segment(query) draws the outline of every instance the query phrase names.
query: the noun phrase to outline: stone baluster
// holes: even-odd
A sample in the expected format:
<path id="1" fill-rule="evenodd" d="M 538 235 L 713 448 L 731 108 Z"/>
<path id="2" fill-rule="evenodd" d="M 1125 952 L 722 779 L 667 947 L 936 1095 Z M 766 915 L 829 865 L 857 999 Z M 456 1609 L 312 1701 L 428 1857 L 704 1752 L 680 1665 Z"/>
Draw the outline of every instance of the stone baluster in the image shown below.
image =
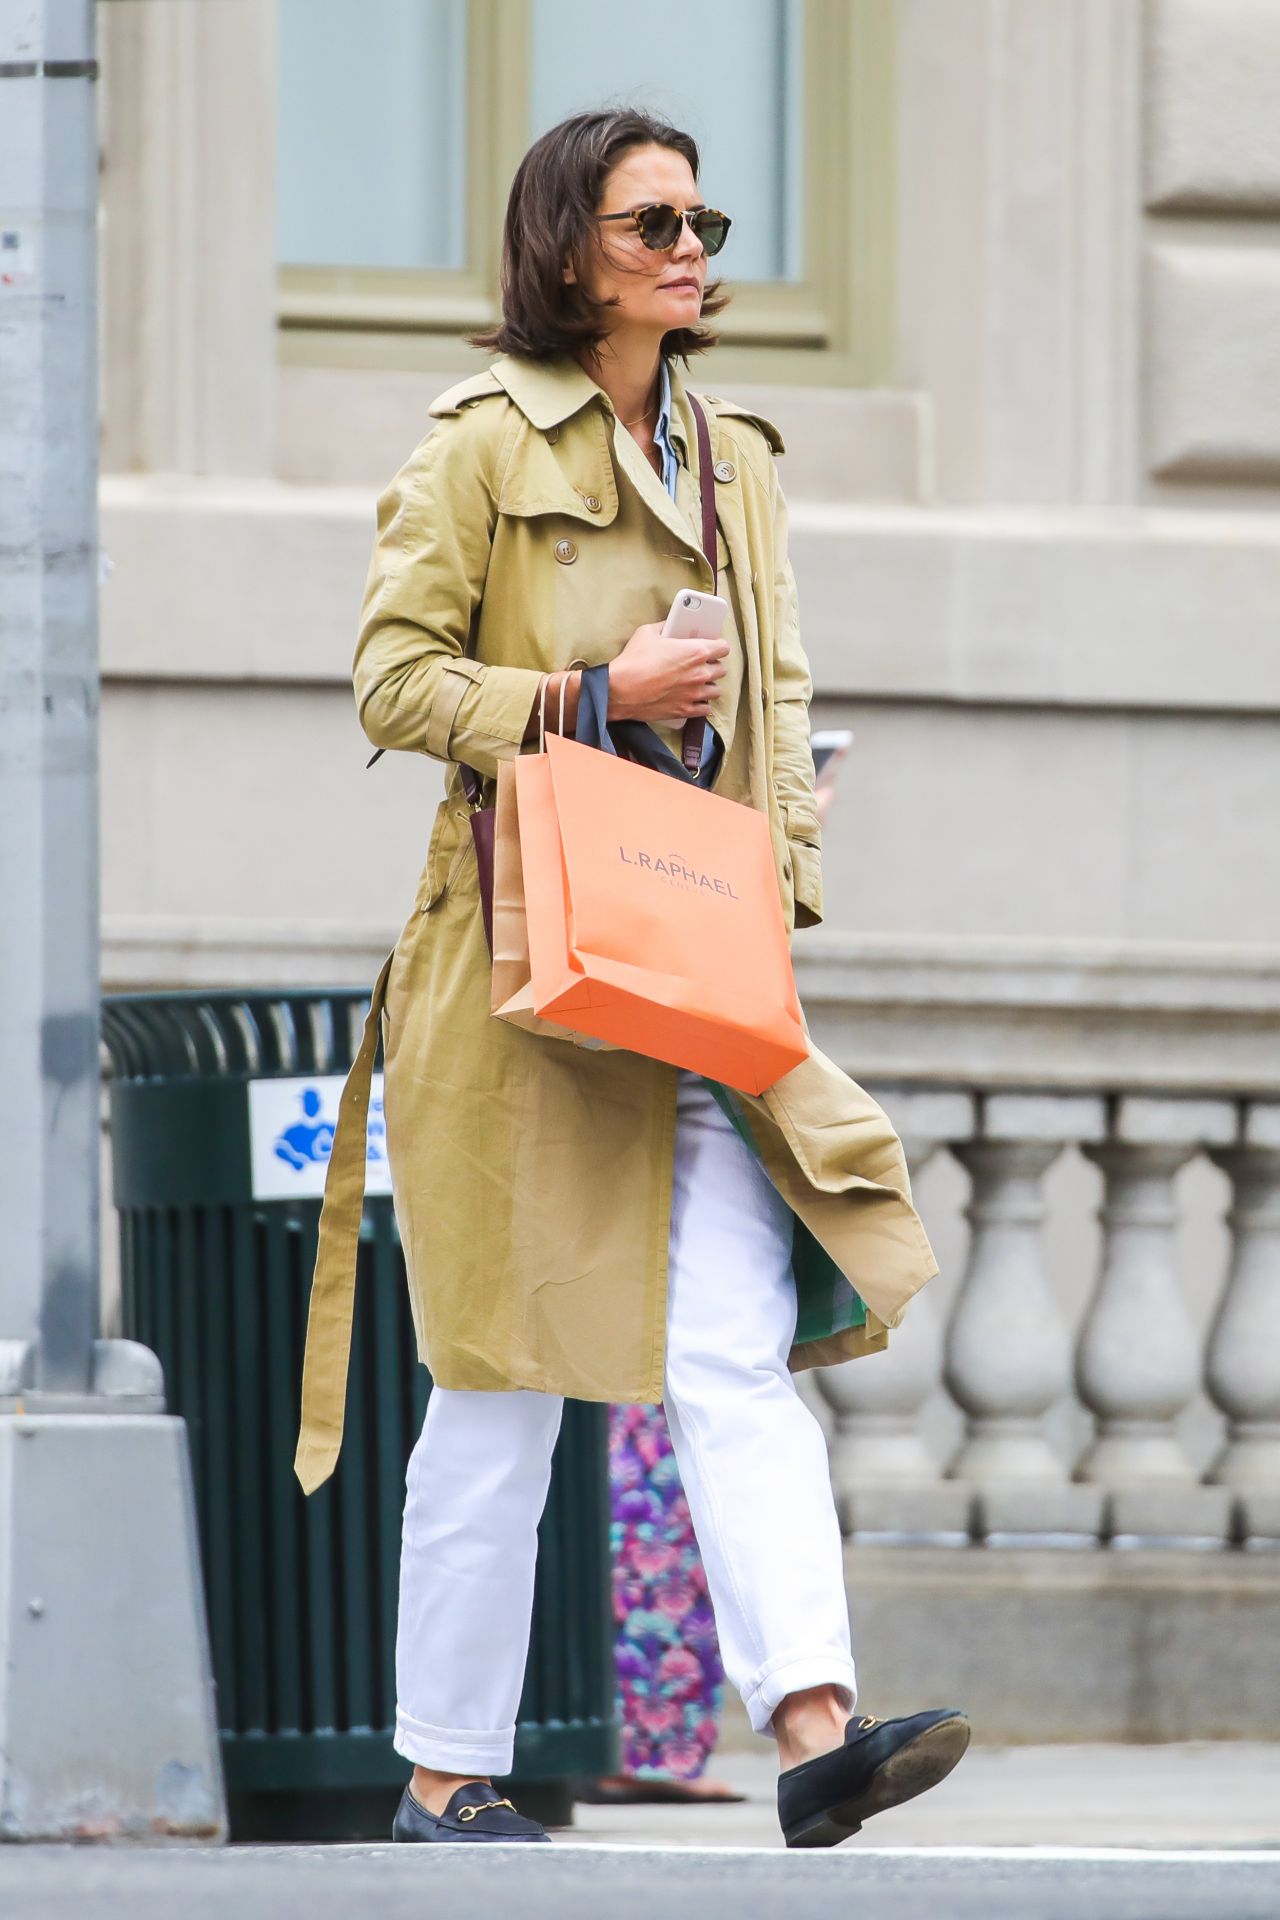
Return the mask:
<path id="1" fill-rule="evenodd" d="M 1102 1171 L 1105 1187 L 1099 1215 L 1104 1235 L 1099 1278 L 1084 1320 L 1077 1353 L 1076 1376 L 1079 1397 L 1098 1419 L 1097 1435 L 1076 1469 L 1078 1479 L 1112 1488 L 1192 1486 L 1197 1476 L 1177 1433 L 1176 1420 L 1198 1389 L 1201 1350 L 1176 1274 L 1174 1234 L 1177 1218 L 1174 1177 L 1202 1144 L 1230 1141 L 1236 1132 L 1231 1102 L 1128 1095 L 1117 1098 L 1109 1138 L 1083 1150 Z"/>
<path id="2" fill-rule="evenodd" d="M 1232 1254 L 1226 1288 L 1209 1338 L 1205 1376 L 1207 1392 L 1228 1419 L 1227 1444 L 1210 1471 L 1209 1480 L 1244 1494 L 1246 1531 L 1250 1531 L 1248 1507 L 1261 1494 L 1280 1500 L 1280 1103 L 1254 1102 L 1245 1111 L 1239 1145 L 1212 1151 L 1211 1158 L 1231 1179 L 1233 1195 L 1227 1218 L 1232 1234 Z"/>
<path id="3" fill-rule="evenodd" d="M 941 1379 L 942 1325 L 933 1282 L 911 1300 L 902 1324 L 891 1332 L 888 1351 L 817 1371 L 813 1377 L 832 1415 L 831 1466 L 844 1529 L 936 1534 L 967 1533 L 967 1516 L 956 1489 L 939 1490 L 940 1468 L 921 1433 L 921 1411 Z M 885 1094 L 885 1104 L 903 1143 L 913 1184 L 941 1141 L 964 1136 L 972 1127 L 973 1099 L 967 1093 L 943 1091 Z M 912 1497 L 927 1488 L 927 1499 Z"/>
<path id="4" fill-rule="evenodd" d="M 1044 1434 L 1044 1416 L 1070 1384 L 1070 1341 L 1046 1277 L 1041 1238 L 1044 1204 L 1041 1180 L 1066 1140 L 1094 1137 L 1102 1130 L 1103 1102 L 1090 1097 L 997 1093 L 981 1099 L 978 1138 L 951 1147 L 970 1175 L 973 1190 L 966 1212 L 972 1228 L 967 1261 L 946 1339 L 945 1376 L 947 1387 L 967 1417 L 967 1432 L 947 1474 L 974 1483 L 1060 1483 L 1067 1475 Z"/>

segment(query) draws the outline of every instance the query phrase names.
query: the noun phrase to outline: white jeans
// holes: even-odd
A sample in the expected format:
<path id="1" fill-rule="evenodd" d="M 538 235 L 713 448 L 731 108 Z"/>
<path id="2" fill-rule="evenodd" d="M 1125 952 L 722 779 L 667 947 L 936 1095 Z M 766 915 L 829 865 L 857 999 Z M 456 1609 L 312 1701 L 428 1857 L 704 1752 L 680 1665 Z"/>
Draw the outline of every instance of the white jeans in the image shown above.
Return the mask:
<path id="1" fill-rule="evenodd" d="M 739 1691 L 756 1732 L 770 1733 L 773 1709 L 791 1692 L 829 1682 L 842 1689 L 852 1712 L 856 1691 L 843 1572 L 842 1546 L 822 1430 L 796 1391 L 787 1363 L 797 1313 L 791 1261 L 792 1215 L 699 1078 L 680 1074 L 670 1249 L 664 1407 L 705 1570 L 726 1674 Z M 414 1763 L 441 1771 L 487 1775 L 509 1772 L 530 1631 L 538 1523 L 545 1500 L 563 1401 L 542 1393 L 457 1391 L 436 1387 L 409 1464 L 403 1526 L 397 1652 L 396 1751 Z"/>

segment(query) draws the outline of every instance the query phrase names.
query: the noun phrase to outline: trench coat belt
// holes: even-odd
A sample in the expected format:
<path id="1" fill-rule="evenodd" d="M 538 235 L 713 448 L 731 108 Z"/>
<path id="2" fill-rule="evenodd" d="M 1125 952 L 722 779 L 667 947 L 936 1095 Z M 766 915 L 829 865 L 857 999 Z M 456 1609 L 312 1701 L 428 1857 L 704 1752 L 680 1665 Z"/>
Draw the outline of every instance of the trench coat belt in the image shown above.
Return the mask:
<path id="1" fill-rule="evenodd" d="M 302 1377 L 301 1422 L 293 1470 L 307 1495 L 332 1476 L 341 1447 L 352 1332 L 359 1235 L 363 1211 L 367 1146 L 367 1121 L 373 1070 L 393 953 L 384 964 L 374 986 L 362 1038 L 342 1091 L 337 1124 L 326 1175 L 314 1275 L 311 1290 Z"/>

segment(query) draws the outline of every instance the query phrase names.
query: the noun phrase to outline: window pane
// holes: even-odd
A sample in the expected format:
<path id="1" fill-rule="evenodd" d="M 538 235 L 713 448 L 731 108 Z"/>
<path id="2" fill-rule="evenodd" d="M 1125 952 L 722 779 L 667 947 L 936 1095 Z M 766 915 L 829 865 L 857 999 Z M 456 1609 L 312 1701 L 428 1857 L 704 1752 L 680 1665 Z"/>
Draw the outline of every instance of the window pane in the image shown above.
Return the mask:
<path id="1" fill-rule="evenodd" d="M 394 268 L 461 268 L 465 263 L 465 190 L 466 0 L 286 0 L 280 0 L 280 121 L 278 171 L 278 251 L 281 262 L 293 265 Z"/>
<path id="2" fill-rule="evenodd" d="M 799 215 L 803 0 L 648 0 L 626 32 L 619 32 L 617 11 L 609 6 L 583 7 L 580 0 L 531 0 L 531 116 L 535 135 L 574 112 L 618 103 L 650 107 L 696 138 L 702 155 L 701 187 L 707 201 L 732 215 L 733 232 L 712 270 L 740 280 L 799 279 L 803 272 Z"/>

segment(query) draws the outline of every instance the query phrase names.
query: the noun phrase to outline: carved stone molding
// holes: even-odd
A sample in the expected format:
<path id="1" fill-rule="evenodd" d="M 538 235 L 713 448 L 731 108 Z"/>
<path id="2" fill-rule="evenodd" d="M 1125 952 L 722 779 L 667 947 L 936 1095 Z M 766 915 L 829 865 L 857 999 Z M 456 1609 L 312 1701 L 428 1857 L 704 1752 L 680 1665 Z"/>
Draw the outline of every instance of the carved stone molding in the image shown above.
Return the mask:
<path id="1" fill-rule="evenodd" d="M 109 470 L 259 475 L 272 471 L 275 363 L 275 7 L 266 0 L 217 0 L 217 4 L 153 4 L 153 0 L 117 0 L 101 8 L 103 67 L 103 466 Z"/>

